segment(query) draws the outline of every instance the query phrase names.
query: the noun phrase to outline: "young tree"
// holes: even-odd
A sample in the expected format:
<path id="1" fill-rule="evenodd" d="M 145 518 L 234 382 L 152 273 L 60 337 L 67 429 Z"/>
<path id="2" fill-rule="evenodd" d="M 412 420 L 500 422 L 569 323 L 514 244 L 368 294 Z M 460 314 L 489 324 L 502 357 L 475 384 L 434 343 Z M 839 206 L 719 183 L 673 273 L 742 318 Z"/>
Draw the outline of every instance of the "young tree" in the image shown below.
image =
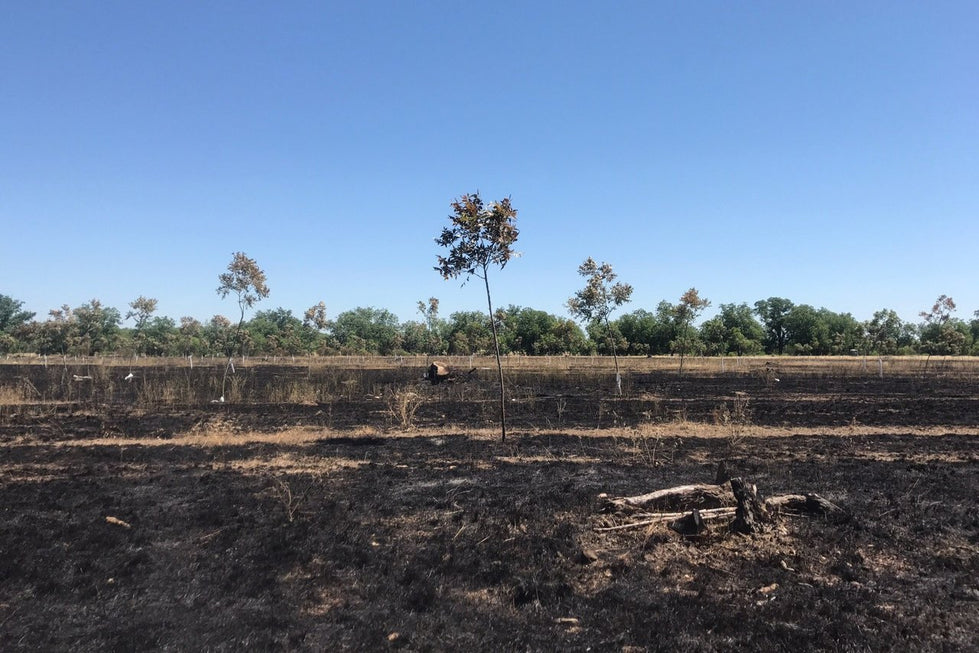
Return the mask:
<path id="1" fill-rule="evenodd" d="M 513 248 L 519 233 L 515 223 L 517 212 L 512 206 L 509 198 L 494 202 L 486 209 L 478 193 L 463 195 L 451 203 L 453 214 L 449 216 L 450 226 L 444 228 L 436 242 L 442 247 L 449 248 L 448 256 L 437 256 L 438 265 L 435 269 L 446 279 L 464 277 L 463 285 L 474 275 L 484 281 L 498 369 L 500 392 L 500 414 L 502 441 L 506 437 L 505 389 L 497 326 L 494 317 L 488 272 L 490 266 L 497 266 L 502 270 L 511 259 L 517 255 Z"/>
<path id="2" fill-rule="evenodd" d="M 633 289 L 629 284 L 613 283 L 617 277 L 610 264 L 604 262 L 599 266 L 590 256 L 578 267 L 578 273 L 587 279 L 586 286 L 567 301 L 567 306 L 572 316 L 586 322 L 597 321 L 604 324 L 610 342 L 616 374 L 616 392 L 621 395 L 621 379 L 609 316 L 615 309 L 630 300 Z"/>
<path id="3" fill-rule="evenodd" d="M 675 329 L 675 338 L 670 347 L 680 354 L 680 374 L 682 374 L 685 355 L 696 345 L 696 333 L 692 328 L 693 321 L 711 304 L 706 298 L 701 298 L 696 288 L 691 288 L 681 296 L 679 303 L 673 306 L 672 311 Z"/>
<path id="4" fill-rule="evenodd" d="M 134 325 L 133 338 L 137 354 L 145 354 L 145 341 L 146 339 L 144 331 L 152 315 L 157 309 L 157 300 L 140 296 L 129 304 L 131 310 L 126 313 L 125 320 L 135 319 Z"/>
<path id="5" fill-rule="evenodd" d="M 240 310 L 240 318 L 234 336 L 235 347 L 239 354 L 243 353 L 243 327 L 245 319 L 245 311 L 259 301 L 269 296 L 265 273 L 258 265 L 255 260 L 248 257 L 242 252 L 236 252 L 228 266 L 227 271 L 219 275 L 219 285 L 217 292 L 223 299 L 230 294 L 235 294 Z M 222 384 L 222 393 L 221 400 L 224 400 L 227 376 L 232 365 L 234 350 L 230 352 Z"/>

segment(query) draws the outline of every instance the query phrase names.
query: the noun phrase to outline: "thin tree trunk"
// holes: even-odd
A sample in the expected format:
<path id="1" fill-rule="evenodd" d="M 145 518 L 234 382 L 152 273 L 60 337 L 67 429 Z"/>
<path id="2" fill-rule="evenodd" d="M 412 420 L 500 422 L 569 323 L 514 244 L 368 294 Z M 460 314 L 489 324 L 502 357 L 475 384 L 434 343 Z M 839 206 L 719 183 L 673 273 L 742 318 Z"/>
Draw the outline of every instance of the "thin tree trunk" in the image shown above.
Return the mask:
<path id="1" fill-rule="evenodd" d="M 616 392 L 618 395 L 622 395 L 621 386 L 621 380 L 615 347 L 614 342 L 614 338 L 608 317 L 606 314 L 605 319 L 610 347 L 612 352 L 616 376 Z"/>
<path id="2" fill-rule="evenodd" d="M 501 427 L 501 440 L 505 442 L 506 436 L 505 389 L 497 327 L 493 311 L 489 284 L 488 280 L 487 267 L 483 266 L 483 277 L 486 289 L 489 314 L 493 336 L 499 377 L 500 400 L 499 407 Z"/>
<path id="3" fill-rule="evenodd" d="M 228 362 L 225 368 L 222 383 L 222 388 L 220 401 L 224 403 L 226 392 L 226 383 L 229 371 L 233 368 L 234 349 L 238 349 L 243 358 L 243 345 L 241 339 L 241 334 L 243 326 L 245 314 L 245 308 L 239 297 L 240 319 L 235 332 L 235 345 L 230 353 Z"/>

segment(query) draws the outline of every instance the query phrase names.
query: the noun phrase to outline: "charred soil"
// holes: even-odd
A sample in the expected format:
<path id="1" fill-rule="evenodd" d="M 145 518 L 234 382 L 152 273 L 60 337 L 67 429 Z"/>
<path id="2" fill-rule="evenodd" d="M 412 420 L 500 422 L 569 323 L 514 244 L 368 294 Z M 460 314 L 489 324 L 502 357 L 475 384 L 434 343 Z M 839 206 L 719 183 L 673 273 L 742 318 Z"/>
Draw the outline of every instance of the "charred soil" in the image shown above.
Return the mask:
<path id="1" fill-rule="evenodd" d="M 33 389 L 22 402 L 0 405 L 0 650 L 615 650 L 975 650 L 979 648 L 979 401 L 975 377 L 876 377 L 820 373 L 772 382 L 756 374 L 706 375 L 638 371 L 627 376 L 623 398 L 613 396 L 605 378 L 586 374 L 510 375 L 513 437 L 503 444 L 495 434 L 491 381 L 436 388 L 410 385 L 421 398 L 411 424 L 401 423 L 390 399 L 394 390 L 416 382 L 421 371 L 348 372 L 289 401 L 261 393 L 311 373 L 280 367 L 254 368 L 235 401 L 142 401 L 135 386 L 80 390 L 73 376 L 45 381 L 50 372 L 11 365 L 0 369 L 0 383 Z M 608 532 L 624 518 L 604 511 L 605 498 L 712 480 L 719 462 L 767 495 L 815 492 L 847 510 L 847 521 L 784 515 L 769 533 L 743 537 L 712 521 L 707 534 L 685 539 L 662 524 Z"/>

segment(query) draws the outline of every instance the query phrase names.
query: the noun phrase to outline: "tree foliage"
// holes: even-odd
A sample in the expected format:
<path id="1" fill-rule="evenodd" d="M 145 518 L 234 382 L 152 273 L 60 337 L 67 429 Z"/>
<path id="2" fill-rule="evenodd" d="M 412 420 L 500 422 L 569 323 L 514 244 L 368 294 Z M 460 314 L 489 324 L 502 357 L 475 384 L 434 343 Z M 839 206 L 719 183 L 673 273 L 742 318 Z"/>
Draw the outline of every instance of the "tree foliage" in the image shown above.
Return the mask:
<path id="1" fill-rule="evenodd" d="M 23 302 L 2 294 L 0 294 L 0 333 L 11 334 L 17 329 L 27 324 L 30 320 L 34 318 L 35 313 L 22 310 Z"/>

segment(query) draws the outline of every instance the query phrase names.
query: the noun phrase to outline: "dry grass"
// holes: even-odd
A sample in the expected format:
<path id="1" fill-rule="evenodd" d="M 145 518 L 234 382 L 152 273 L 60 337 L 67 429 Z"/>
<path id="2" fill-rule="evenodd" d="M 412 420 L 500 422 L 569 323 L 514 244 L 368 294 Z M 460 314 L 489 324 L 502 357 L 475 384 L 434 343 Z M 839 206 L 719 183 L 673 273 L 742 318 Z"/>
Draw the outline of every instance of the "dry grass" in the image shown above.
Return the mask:
<path id="1" fill-rule="evenodd" d="M 25 402 L 25 394 L 22 388 L 14 385 L 6 384 L 0 386 L 0 406 L 12 406 L 19 405 Z"/>
<path id="2" fill-rule="evenodd" d="M 424 396 L 409 387 L 397 387 L 390 390 L 387 394 L 386 400 L 388 411 L 402 430 L 407 431 L 413 428 L 414 417 L 418 410 L 423 404 L 425 400 Z"/>

